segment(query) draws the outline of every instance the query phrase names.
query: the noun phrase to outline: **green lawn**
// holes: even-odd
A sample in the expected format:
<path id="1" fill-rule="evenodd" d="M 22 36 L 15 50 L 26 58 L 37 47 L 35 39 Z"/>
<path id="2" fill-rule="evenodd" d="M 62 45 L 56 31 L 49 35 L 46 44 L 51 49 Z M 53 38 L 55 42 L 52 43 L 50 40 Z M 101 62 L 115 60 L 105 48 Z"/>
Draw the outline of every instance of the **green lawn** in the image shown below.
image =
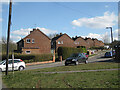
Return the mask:
<path id="1" fill-rule="evenodd" d="M 87 72 L 71 73 L 67 73 L 57 74 L 59 73 L 52 74 L 48 74 L 38 73 L 42 71 L 45 71 L 43 72 L 52 71 L 61 71 L 80 70 L 95 69 L 118 68 L 118 63 L 91 63 L 87 64 L 83 64 L 76 66 L 66 66 L 51 68 L 40 69 L 34 70 L 21 71 L 16 71 L 13 77 L 12 72 L 9 72 L 8 76 L 4 76 L 3 74 L 3 80 L 6 85 L 10 88 L 44 88 L 118 88 L 119 84 L 118 73 L 117 69 L 116 71 L 111 71 Z"/>
<path id="2" fill-rule="evenodd" d="M 108 62 L 110 63 L 106 62 L 107 63 L 103 62 L 96 62 L 98 63 L 93 63 L 83 64 L 85 63 L 81 64 L 75 66 L 75 65 L 64 66 L 56 67 L 46 68 L 33 70 L 33 71 L 40 72 L 49 72 L 62 71 L 72 71 L 85 70 L 89 70 L 102 69 L 107 69 L 118 68 L 118 63 Z"/>

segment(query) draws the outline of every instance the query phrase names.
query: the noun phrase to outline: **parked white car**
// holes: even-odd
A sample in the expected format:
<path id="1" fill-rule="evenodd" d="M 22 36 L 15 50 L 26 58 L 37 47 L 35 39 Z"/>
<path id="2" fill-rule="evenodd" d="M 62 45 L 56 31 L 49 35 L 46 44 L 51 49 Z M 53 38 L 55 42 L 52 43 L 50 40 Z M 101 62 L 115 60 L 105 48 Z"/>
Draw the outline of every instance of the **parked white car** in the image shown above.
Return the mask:
<path id="1" fill-rule="evenodd" d="M 14 59 L 14 65 L 13 63 L 14 66 L 14 70 L 19 70 L 20 71 L 24 70 L 26 66 L 25 67 L 25 62 L 20 59 Z M 6 60 L 4 60 L 0 62 L 0 71 L 6 71 Z M 13 62 L 12 59 L 9 59 L 8 62 L 8 71 L 12 71 L 12 62 Z"/>

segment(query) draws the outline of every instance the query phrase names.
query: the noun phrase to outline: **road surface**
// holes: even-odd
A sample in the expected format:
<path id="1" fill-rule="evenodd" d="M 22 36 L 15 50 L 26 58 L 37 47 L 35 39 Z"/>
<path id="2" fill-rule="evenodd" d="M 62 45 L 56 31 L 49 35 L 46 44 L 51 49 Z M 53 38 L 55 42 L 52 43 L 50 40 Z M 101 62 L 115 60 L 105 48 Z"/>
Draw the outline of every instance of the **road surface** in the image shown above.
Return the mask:
<path id="1" fill-rule="evenodd" d="M 60 62 L 50 63 L 46 64 L 36 65 L 27 66 L 25 70 L 30 70 L 35 69 L 46 68 L 53 67 L 64 66 L 64 61 Z M 99 53 L 98 55 L 90 57 L 88 60 L 89 63 L 91 63 L 103 61 L 108 61 L 113 59 L 111 58 L 103 58 L 104 54 L 104 52 Z"/>

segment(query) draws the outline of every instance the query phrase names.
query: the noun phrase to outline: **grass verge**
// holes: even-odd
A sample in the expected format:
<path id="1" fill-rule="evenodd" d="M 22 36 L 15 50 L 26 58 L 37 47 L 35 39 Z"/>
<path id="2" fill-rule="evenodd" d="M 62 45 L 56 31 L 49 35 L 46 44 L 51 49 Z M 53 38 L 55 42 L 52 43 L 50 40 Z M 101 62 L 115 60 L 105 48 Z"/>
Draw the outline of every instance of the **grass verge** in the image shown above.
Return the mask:
<path id="1" fill-rule="evenodd" d="M 97 63 L 81 64 L 80 65 L 74 66 L 66 66 L 56 67 L 40 69 L 32 70 L 20 71 L 16 71 L 13 76 L 12 72 L 9 72 L 8 76 L 4 76 L 3 74 L 3 80 L 7 87 L 12 88 L 118 88 L 119 84 L 118 73 L 118 71 L 107 71 L 91 72 L 87 72 L 71 73 L 67 74 L 69 73 L 57 74 L 58 73 L 52 74 L 46 74 L 40 73 L 38 72 L 42 72 L 63 71 L 69 71 L 86 70 L 103 69 L 119 68 L 118 67 L 118 63 L 112 63 L 101 62 Z"/>
<path id="2" fill-rule="evenodd" d="M 6 85 L 10 88 L 118 88 L 119 84 L 118 73 L 118 71 L 109 71 L 93 72 L 87 72 L 77 73 L 73 73 L 65 74 L 67 73 L 60 74 L 54 73 L 56 74 L 46 74 L 36 73 L 32 71 L 24 71 L 20 72 L 15 72 L 14 77 L 11 72 L 7 77 L 5 75 L 3 78 L 4 83 L 6 83 Z"/>
<path id="3" fill-rule="evenodd" d="M 39 72 L 53 72 L 57 71 L 55 72 L 60 71 L 72 71 L 85 70 L 90 70 L 103 69 L 107 69 L 118 68 L 118 63 L 108 62 L 110 63 L 106 62 L 96 62 L 98 63 L 93 63 L 83 64 L 85 63 L 77 65 L 75 66 L 76 65 L 63 66 L 57 67 L 45 68 L 33 70 L 30 70 L 34 72 L 34 71 Z"/>

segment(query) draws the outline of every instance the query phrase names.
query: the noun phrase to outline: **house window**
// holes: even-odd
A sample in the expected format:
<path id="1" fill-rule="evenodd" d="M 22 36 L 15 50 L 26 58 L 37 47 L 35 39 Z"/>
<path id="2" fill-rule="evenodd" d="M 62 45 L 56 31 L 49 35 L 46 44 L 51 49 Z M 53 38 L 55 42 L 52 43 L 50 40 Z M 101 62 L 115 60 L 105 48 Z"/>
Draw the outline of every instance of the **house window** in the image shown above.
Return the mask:
<path id="1" fill-rule="evenodd" d="M 61 44 L 63 44 L 63 41 L 61 41 Z"/>
<path id="2" fill-rule="evenodd" d="M 79 42 L 74 42 L 74 44 L 79 44 Z"/>
<path id="3" fill-rule="evenodd" d="M 58 41 L 58 44 L 61 44 L 61 41 Z"/>
<path id="4" fill-rule="evenodd" d="M 32 39 L 32 43 L 36 43 L 34 41 L 36 40 Z"/>
<path id="5" fill-rule="evenodd" d="M 30 54 L 32 52 L 30 51 L 26 51 L 26 54 Z"/>
<path id="6" fill-rule="evenodd" d="M 30 39 L 26 39 L 26 42 L 29 43 L 30 43 Z"/>
<path id="7" fill-rule="evenodd" d="M 63 44 L 63 41 L 58 41 L 58 44 Z"/>

